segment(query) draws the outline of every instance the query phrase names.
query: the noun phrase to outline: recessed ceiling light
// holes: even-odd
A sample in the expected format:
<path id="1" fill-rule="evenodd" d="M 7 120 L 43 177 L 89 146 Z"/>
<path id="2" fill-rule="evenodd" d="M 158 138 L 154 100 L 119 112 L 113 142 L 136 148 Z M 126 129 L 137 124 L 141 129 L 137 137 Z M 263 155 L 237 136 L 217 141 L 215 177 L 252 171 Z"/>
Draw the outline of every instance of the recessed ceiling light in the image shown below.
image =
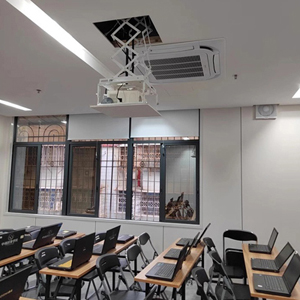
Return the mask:
<path id="1" fill-rule="evenodd" d="M 78 57 L 95 70 L 100 74 L 107 78 L 113 77 L 113 73 L 103 64 L 86 49 L 55 21 L 36 5 L 32 1 L 28 0 L 6 0 L 8 2 L 38 26 L 46 32 L 61 44 Z"/>
<path id="2" fill-rule="evenodd" d="M 296 92 L 292 98 L 300 98 L 300 87 L 297 92 Z"/>
<path id="3" fill-rule="evenodd" d="M 189 137 L 183 137 L 183 140 L 189 140 Z"/>
<path id="4" fill-rule="evenodd" d="M 61 121 L 61 123 L 67 124 L 67 121 Z"/>
<path id="5" fill-rule="evenodd" d="M 12 103 L 7 101 L 1 100 L 0 99 L 0 104 L 7 105 L 5 106 L 13 107 L 13 108 L 25 111 L 31 111 L 33 110 L 28 108 Z"/>

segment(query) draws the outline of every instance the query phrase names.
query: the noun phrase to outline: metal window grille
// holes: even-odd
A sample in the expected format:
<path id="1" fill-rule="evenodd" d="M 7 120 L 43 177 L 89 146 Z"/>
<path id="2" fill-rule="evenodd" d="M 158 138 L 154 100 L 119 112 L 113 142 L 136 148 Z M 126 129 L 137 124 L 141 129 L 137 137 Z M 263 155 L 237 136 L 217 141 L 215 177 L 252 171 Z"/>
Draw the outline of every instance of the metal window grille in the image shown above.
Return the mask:
<path id="1" fill-rule="evenodd" d="M 38 213 L 41 214 L 60 215 L 62 210 L 63 183 L 64 181 L 64 167 L 65 149 L 65 145 L 42 145 L 42 152 L 40 173 L 39 190 L 39 198 Z"/>
<path id="2" fill-rule="evenodd" d="M 72 152 L 73 157 L 71 173 L 72 174 L 71 191 L 71 200 L 70 213 L 75 214 L 95 214 L 95 205 L 94 201 L 95 193 L 95 186 L 96 166 L 95 162 L 96 156 L 96 146 L 75 146 L 72 148 Z"/>
<path id="3" fill-rule="evenodd" d="M 125 219 L 126 207 L 126 192 L 127 170 L 127 151 L 128 149 L 127 144 L 102 144 L 101 147 L 100 172 L 100 194 L 99 217 L 104 218 Z"/>
<path id="4" fill-rule="evenodd" d="M 136 220 L 159 221 L 159 203 L 160 181 L 160 143 L 136 143 L 134 146 L 134 160 L 132 182 L 133 196 L 132 203 L 132 218 Z"/>

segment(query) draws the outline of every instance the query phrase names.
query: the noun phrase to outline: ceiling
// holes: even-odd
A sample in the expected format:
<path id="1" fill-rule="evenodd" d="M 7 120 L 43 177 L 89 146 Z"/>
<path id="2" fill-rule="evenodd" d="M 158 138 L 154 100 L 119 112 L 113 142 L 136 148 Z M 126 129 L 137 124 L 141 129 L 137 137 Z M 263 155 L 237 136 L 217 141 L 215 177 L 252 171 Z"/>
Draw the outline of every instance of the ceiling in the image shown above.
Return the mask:
<path id="1" fill-rule="evenodd" d="M 118 70 L 110 58 L 115 50 L 93 24 L 95 22 L 145 15 L 150 15 L 163 43 L 172 43 L 220 38 L 225 38 L 225 58 L 221 77 L 209 81 L 167 84 L 156 86 L 160 103 L 157 109 L 162 110 L 249 106 L 257 104 L 300 104 L 300 99 L 292 99 L 300 84 L 300 0 L 283 1 L 275 0 L 126 0 L 33 0 L 37 5 L 56 21 L 99 60 L 113 72 Z M 96 113 L 90 106 L 96 104 L 96 88 L 101 75 L 66 49 L 5 1 L 0 1 L 0 99 L 31 108 L 32 112 L 25 112 L 0 105 L 0 115 L 12 116 Z M 239 75 L 234 79 L 234 74 Z"/>

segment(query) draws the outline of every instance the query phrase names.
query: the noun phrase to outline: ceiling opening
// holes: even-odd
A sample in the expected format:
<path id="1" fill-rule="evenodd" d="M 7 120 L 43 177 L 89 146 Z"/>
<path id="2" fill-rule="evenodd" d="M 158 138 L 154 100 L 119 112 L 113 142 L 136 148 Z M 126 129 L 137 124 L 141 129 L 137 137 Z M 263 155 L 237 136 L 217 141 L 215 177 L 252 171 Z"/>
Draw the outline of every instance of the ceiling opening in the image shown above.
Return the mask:
<path id="1" fill-rule="evenodd" d="M 98 29 L 109 41 L 114 47 L 118 48 L 119 46 L 118 42 L 112 39 L 111 35 L 124 21 L 129 19 L 129 23 L 138 28 L 142 32 L 148 26 L 148 32 L 150 39 L 151 44 L 163 43 L 149 15 L 146 16 L 141 16 L 123 19 L 105 21 L 103 22 L 95 22 L 94 24 Z M 129 40 L 130 36 L 131 26 L 125 25 L 122 30 L 119 31 L 116 35 L 119 39 L 125 42 Z M 143 37 L 141 32 L 134 41 L 135 45 L 143 43 Z M 148 38 L 145 43 L 149 44 Z"/>

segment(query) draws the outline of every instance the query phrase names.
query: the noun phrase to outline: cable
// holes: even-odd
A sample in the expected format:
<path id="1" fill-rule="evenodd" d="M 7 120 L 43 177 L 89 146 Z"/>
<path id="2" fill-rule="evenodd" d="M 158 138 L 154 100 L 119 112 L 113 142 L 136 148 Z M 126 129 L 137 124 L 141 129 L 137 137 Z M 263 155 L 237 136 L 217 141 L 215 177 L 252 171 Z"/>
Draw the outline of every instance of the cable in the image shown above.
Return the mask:
<path id="1" fill-rule="evenodd" d="M 122 104 L 122 98 L 118 98 L 119 92 L 121 88 L 121 86 L 122 88 L 124 84 L 120 85 L 120 87 L 118 89 L 116 97 Z"/>

